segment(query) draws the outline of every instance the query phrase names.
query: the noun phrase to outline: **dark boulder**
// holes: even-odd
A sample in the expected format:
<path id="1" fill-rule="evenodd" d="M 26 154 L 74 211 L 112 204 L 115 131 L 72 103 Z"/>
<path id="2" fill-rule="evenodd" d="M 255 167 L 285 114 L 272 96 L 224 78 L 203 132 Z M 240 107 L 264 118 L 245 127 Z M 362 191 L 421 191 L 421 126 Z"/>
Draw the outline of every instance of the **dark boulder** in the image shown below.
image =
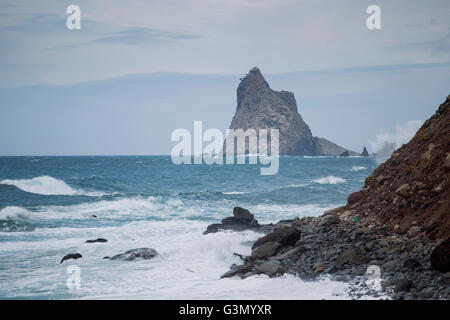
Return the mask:
<path id="1" fill-rule="evenodd" d="M 413 258 L 408 258 L 404 263 L 404 268 L 411 270 L 421 269 L 422 267 L 419 261 Z"/>
<path id="2" fill-rule="evenodd" d="M 350 155 L 349 151 L 345 151 L 341 153 L 340 156 L 341 157 L 349 157 Z"/>
<path id="3" fill-rule="evenodd" d="M 77 260 L 76 259 L 82 258 L 82 255 L 78 253 L 70 253 L 72 254 L 68 254 L 64 256 L 60 262 L 60 264 L 64 262 L 66 260 L 73 259 Z"/>
<path id="4" fill-rule="evenodd" d="M 447 238 L 447 239 L 438 245 L 433 251 L 430 257 L 430 261 L 433 267 L 434 268 L 439 271 L 445 273 L 450 271 L 450 238 Z"/>
<path id="5" fill-rule="evenodd" d="M 348 204 L 353 204 L 358 202 L 364 198 L 364 196 L 362 192 L 353 192 L 355 193 L 351 193 L 348 197 Z"/>
<path id="6" fill-rule="evenodd" d="M 274 242 L 270 241 L 263 244 L 254 248 L 252 252 L 252 257 L 258 259 L 263 259 L 272 256 L 276 254 L 279 247 L 280 247 L 280 243 L 278 242 Z"/>
<path id="7" fill-rule="evenodd" d="M 250 221 L 254 219 L 254 215 L 250 213 L 250 211 L 246 209 L 239 207 L 234 207 L 233 212 L 233 216 L 239 219 L 245 220 L 249 220 Z"/>
<path id="8" fill-rule="evenodd" d="M 155 249 L 149 248 L 140 248 L 136 249 L 133 249 L 128 251 L 124 253 L 113 256 L 110 260 L 128 261 L 141 260 L 146 260 L 151 259 L 158 255 L 158 253 Z"/>
<path id="9" fill-rule="evenodd" d="M 395 286 L 394 288 L 394 292 L 398 293 L 399 292 L 410 292 L 411 289 L 416 287 L 415 286 L 414 284 L 411 280 L 405 279 L 401 279 L 403 280 L 398 281 Z"/>
<path id="10" fill-rule="evenodd" d="M 217 223 L 209 225 L 206 230 L 203 234 L 213 233 L 218 232 L 222 230 L 239 231 L 252 230 L 258 230 L 261 226 L 251 213 L 246 209 L 239 207 L 235 207 L 233 210 L 233 216 L 222 219 L 221 223 Z"/>
<path id="11" fill-rule="evenodd" d="M 251 271 L 252 267 L 252 265 L 248 264 L 244 264 L 239 266 L 233 265 L 230 270 L 222 275 L 221 278 L 230 278 L 236 276 L 240 276 L 238 277 L 244 278 L 245 273 Z"/>
<path id="12" fill-rule="evenodd" d="M 102 238 L 98 238 L 94 240 L 86 240 L 86 243 L 94 243 L 99 242 L 103 243 L 109 241 L 106 239 Z"/>
<path id="13" fill-rule="evenodd" d="M 263 237 L 255 241 L 252 247 L 253 250 L 258 247 L 268 242 L 278 242 L 281 248 L 295 245 L 297 241 L 300 237 L 300 230 L 294 227 L 288 226 L 284 226 L 277 228 Z"/>

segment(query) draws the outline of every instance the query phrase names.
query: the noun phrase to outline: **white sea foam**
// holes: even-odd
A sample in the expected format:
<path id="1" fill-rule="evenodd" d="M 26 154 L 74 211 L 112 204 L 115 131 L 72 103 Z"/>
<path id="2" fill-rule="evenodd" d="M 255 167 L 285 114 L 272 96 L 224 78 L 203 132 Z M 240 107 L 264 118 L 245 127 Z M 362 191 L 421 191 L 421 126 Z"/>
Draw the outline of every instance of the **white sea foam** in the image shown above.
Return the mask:
<path id="1" fill-rule="evenodd" d="M 23 208 L 14 206 L 9 206 L 0 210 L 0 220 L 15 220 L 13 221 L 25 220 L 29 218 L 31 213 L 27 210 Z"/>
<path id="2" fill-rule="evenodd" d="M 313 180 L 313 182 L 321 184 L 335 184 L 344 183 L 347 181 L 343 178 L 334 176 L 331 175 L 331 176 L 324 177 Z"/>
<path id="3" fill-rule="evenodd" d="M 367 168 L 368 167 L 360 166 L 353 166 L 351 169 L 351 171 L 355 171 L 366 170 Z"/>
<path id="4" fill-rule="evenodd" d="M 0 184 L 11 185 L 16 187 L 26 192 L 37 194 L 46 195 L 77 195 L 100 196 L 104 194 L 100 192 L 86 192 L 82 190 L 76 190 L 68 185 L 63 181 L 50 176 L 40 176 L 29 179 L 19 179 L 15 180 L 7 179 L 0 181 Z"/>
<path id="5" fill-rule="evenodd" d="M 223 194 L 228 195 L 234 195 L 245 194 L 249 192 L 244 192 L 234 191 L 232 192 L 223 192 Z"/>
<path id="6" fill-rule="evenodd" d="M 0 297 L 28 296 L 33 297 L 33 292 L 47 293 L 51 297 L 65 297 L 81 299 L 347 299 L 347 284 L 326 279 L 316 282 L 306 282 L 291 275 L 273 279 L 263 275 L 250 277 L 244 280 L 234 278 L 228 279 L 220 279 L 220 275 L 227 271 L 232 263 L 241 263 L 233 252 L 249 255 L 251 251 L 250 243 L 261 236 L 253 232 L 222 232 L 206 235 L 201 235 L 208 223 L 204 222 L 183 220 L 169 221 L 135 221 L 119 227 L 81 228 L 58 228 L 37 230 L 33 233 L 22 233 L 20 241 L 0 241 L 0 251 L 8 254 L 2 263 L 9 275 L 0 289 Z M 125 262 L 113 262 L 101 258 L 139 247 L 153 247 L 160 253 L 159 257 L 149 261 Z M 67 265 L 75 263 L 82 269 L 81 289 L 71 293 L 65 285 L 67 277 Z M 82 252 L 83 258 L 75 261 L 59 264 L 62 255 L 72 252 Z M 86 244 L 84 240 L 100 236 L 108 239 L 108 243 L 96 244 Z M 40 241 L 30 241 L 26 237 L 30 234 L 34 237 L 46 237 Z M 29 261 L 26 265 L 17 265 L 16 260 Z M 30 272 L 23 273 L 23 268 L 28 268 Z M 2 277 L 5 271 L 0 271 Z"/>

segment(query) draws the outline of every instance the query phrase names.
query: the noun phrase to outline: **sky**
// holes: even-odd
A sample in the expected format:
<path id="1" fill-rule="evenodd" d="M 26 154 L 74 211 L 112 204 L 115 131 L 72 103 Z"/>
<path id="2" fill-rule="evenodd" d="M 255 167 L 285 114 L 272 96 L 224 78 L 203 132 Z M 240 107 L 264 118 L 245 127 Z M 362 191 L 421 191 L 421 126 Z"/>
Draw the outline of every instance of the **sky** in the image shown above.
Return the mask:
<path id="1" fill-rule="evenodd" d="M 0 0 L 0 155 L 37 154 L 169 154 L 171 146 L 170 130 L 180 127 L 190 127 L 194 117 L 220 129 L 228 127 L 236 107 L 236 88 L 241 77 L 254 66 L 258 66 L 274 89 L 294 91 L 300 112 L 310 126 L 314 134 L 359 151 L 363 144 L 375 146 L 380 136 L 394 135 L 398 127 L 413 121 L 425 121 L 450 92 L 450 26 L 448 16 L 450 5 L 448 0 L 411 1 L 349 0 L 167 0 L 163 1 L 139 0 L 70 0 L 36 1 Z M 81 30 L 67 30 L 67 7 L 73 3 L 81 7 Z M 377 4 L 381 10 L 381 30 L 369 30 L 366 26 L 367 6 Z M 89 88 L 109 88 L 111 94 L 100 94 Z M 121 87 L 136 93 L 131 96 L 117 92 Z M 154 80 L 164 73 L 168 78 L 156 85 Z M 149 89 L 145 85 L 157 86 L 158 90 Z M 123 135 L 118 137 L 117 127 Z"/>

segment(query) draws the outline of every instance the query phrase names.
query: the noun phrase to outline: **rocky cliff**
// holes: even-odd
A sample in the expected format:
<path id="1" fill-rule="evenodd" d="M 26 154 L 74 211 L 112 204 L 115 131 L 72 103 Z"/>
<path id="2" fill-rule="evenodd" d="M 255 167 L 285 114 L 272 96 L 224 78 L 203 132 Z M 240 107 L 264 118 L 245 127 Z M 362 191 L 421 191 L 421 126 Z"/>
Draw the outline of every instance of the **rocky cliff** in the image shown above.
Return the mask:
<path id="1" fill-rule="evenodd" d="M 391 157 L 374 171 L 372 175 L 367 178 L 364 187 L 361 191 L 361 200 L 351 206 L 352 210 L 357 211 L 400 234 L 419 232 L 424 232 L 431 238 L 443 238 L 450 237 L 450 95 L 432 117 L 426 121 L 411 140 L 393 153 Z"/>
<path id="2" fill-rule="evenodd" d="M 237 89 L 237 105 L 236 112 L 231 122 L 230 129 L 242 129 L 245 131 L 248 129 L 279 129 L 279 151 L 280 155 L 339 155 L 348 150 L 351 156 L 358 154 L 339 146 L 323 138 L 313 136 L 309 127 L 304 121 L 298 111 L 296 100 L 293 93 L 285 91 L 278 91 L 272 90 L 258 68 L 255 67 L 242 79 Z M 246 146 L 246 153 L 250 152 Z M 270 147 L 270 140 L 268 144 Z"/>

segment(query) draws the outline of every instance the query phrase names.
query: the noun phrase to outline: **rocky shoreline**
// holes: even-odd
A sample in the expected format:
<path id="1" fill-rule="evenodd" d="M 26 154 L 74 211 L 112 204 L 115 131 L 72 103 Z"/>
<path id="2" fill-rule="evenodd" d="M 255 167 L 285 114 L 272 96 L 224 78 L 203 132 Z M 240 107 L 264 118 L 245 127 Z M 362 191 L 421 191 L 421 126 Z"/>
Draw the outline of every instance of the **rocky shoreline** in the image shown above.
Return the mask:
<path id="1" fill-rule="evenodd" d="M 251 256 L 243 257 L 242 265 L 234 265 L 222 277 L 236 277 L 244 278 L 257 274 L 264 274 L 275 277 L 288 273 L 307 280 L 315 280 L 325 276 L 350 283 L 350 295 L 355 298 L 366 295 L 396 299 L 450 299 L 450 102 L 450 95 L 431 118 L 427 120 L 410 141 L 397 150 L 367 178 L 361 191 L 350 194 L 345 206 L 327 211 L 320 217 L 307 217 L 281 221 L 275 224 L 250 227 L 235 217 L 228 218 L 207 229 L 240 231 L 249 229 L 261 231 L 266 234 L 253 244 Z M 239 227 L 229 227 L 229 221 L 237 222 Z M 251 213 L 246 210 L 252 221 L 256 221 Z"/>
<path id="2" fill-rule="evenodd" d="M 326 212 L 323 216 L 280 221 L 273 225 L 265 225 L 266 234 L 252 245 L 252 255 L 244 257 L 242 265 L 233 265 L 222 277 L 237 277 L 244 278 L 259 274 L 265 274 L 271 277 L 281 276 L 286 273 L 294 275 L 306 280 L 317 280 L 324 276 L 337 281 L 350 282 L 350 295 L 356 299 L 364 295 L 376 297 L 389 297 L 393 299 L 448 299 L 450 295 L 450 273 L 443 273 L 433 268 L 429 257 L 440 242 L 421 238 L 419 234 L 414 237 L 392 235 L 387 228 L 370 224 L 343 207 Z M 367 283 L 371 277 L 367 272 L 369 266 L 380 266 L 380 288 L 371 289 Z"/>

